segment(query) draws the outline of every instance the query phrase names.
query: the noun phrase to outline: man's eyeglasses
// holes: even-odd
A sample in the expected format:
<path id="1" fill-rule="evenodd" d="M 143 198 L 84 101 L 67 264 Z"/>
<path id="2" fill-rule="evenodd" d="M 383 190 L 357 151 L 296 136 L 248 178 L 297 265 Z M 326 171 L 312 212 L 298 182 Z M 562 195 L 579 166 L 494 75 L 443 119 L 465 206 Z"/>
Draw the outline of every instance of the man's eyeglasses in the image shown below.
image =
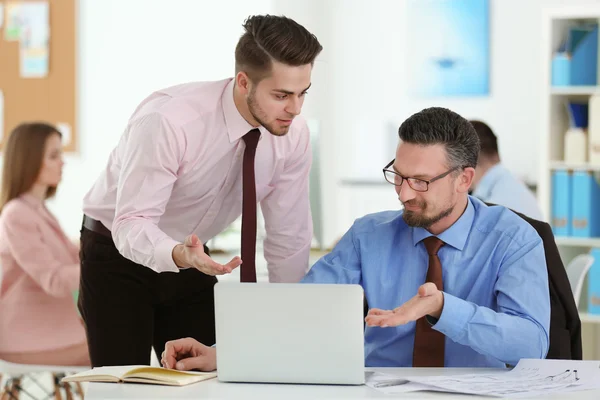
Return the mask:
<path id="1" fill-rule="evenodd" d="M 404 177 L 399 174 L 393 170 L 388 168 L 394 164 L 395 159 L 387 164 L 383 169 L 384 176 L 386 181 L 396 186 L 401 186 L 405 179 L 412 189 L 418 192 L 425 192 L 428 190 L 429 184 L 433 183 L 433 182 L 443 178 L 452 172 L 461 168 L 462 167 L 455 167 L 443 173 L 428 180 L 413 178 Z"/>

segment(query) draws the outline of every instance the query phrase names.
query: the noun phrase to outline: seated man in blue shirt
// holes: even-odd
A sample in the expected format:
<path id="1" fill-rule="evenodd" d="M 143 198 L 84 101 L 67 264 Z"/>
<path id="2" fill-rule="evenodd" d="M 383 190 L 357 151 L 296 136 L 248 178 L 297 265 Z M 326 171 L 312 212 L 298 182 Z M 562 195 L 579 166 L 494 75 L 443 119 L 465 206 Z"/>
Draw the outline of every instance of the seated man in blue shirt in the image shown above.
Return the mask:
<path id="1" fill-rule="evenodd" d="M 501 162 L 498 147 L 497 137 L 489 126 L 481 121 L 474 120 L 470 121 L 478 135 L 480 142 L 480 152 L 471 189 L 473 196 L 478 198 L 485 202 L 501 205 L 540 221 L 544 220 L 543 216 L 534 193 Z"/>
<path id="2" fill-rule="evenodd" d="M 316 263 L 302 281 L 306 283 L 360 284 L 371 308 L 366 318 L 365 345 L 365 364 L 369 367 L 444 366 L 451 367 L 503 367 L 507 364 L 515 364 L 522 358 L 544 358 L 548 350 L 550 310 L 548 279 L 542 240 L 532 226 L 511 211 L 501 206 L 490 207 L 467 194 L 475 173 L 480 142 L 472 125 L 458 114 L 442 108 L 430 108 L 411 116 L 399 128 L 400 141 L 395 159 L 384 168 L 385 179 L 394 186 L 404 210 L 379 212 L 358 219 L 331 252 Z M 162 362 L 168 368 L 209 370 L 216 368 L 216 349 L 200 345 L 191 338 L 167 343 Z"/>

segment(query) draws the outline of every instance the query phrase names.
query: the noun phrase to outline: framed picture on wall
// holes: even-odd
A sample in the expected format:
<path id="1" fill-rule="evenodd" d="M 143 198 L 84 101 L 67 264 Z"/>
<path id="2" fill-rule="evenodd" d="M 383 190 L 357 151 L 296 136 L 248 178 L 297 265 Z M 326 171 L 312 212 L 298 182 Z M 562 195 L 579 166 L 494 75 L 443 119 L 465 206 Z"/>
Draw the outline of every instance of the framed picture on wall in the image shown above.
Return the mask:
<path id="1" fill-rule="evenodd" d="M 489 94 L 490 78 L 490 48 L 489 0 L 409 0 L 407 7 L 407 57 L 410 89 L 411 95 L 419 97 L 474 96 L 484 96 Z"/>

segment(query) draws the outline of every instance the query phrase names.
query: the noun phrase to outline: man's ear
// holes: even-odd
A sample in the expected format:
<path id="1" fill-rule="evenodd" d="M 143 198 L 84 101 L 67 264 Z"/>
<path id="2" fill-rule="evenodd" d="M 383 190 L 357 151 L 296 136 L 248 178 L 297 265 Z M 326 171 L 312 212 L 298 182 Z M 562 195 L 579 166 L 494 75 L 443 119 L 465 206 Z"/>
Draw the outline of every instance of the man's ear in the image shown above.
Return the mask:
<path id="1" fill-rule="evenodd" d="M 235 80 L 236 86 L 237 86 L 239 91 L 244 95 L 248 95 L 248 92 L 249 94 L 251 88 L 251 84 L 250 80 L 248 76 L 245 72 L 241 71 L 236 74 Z"/>
<path id="2" fill-rule="evenodd" d="M 462 193 L 468 192 L 473 182 L 473 181 L 475 174 L 475 169 L 471 167 L 467 167 L 462 170 L 462 171 L 459 177 L 459 181 L 458 190 L 461 194 Z"/>

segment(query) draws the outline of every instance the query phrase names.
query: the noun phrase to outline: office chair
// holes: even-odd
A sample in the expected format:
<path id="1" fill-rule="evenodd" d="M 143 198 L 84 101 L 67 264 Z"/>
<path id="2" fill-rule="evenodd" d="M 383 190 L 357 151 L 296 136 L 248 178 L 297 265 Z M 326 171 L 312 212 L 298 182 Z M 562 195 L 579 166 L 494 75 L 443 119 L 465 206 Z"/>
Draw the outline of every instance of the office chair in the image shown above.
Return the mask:
<path id="1" fill-rule="evenodd" d="M 566 270 L 577 308 L 578 307 L 585 278 L 594 261 L 594 257 L 590 254 L 581 254 L 577 256 L 567 265 Z"/>

